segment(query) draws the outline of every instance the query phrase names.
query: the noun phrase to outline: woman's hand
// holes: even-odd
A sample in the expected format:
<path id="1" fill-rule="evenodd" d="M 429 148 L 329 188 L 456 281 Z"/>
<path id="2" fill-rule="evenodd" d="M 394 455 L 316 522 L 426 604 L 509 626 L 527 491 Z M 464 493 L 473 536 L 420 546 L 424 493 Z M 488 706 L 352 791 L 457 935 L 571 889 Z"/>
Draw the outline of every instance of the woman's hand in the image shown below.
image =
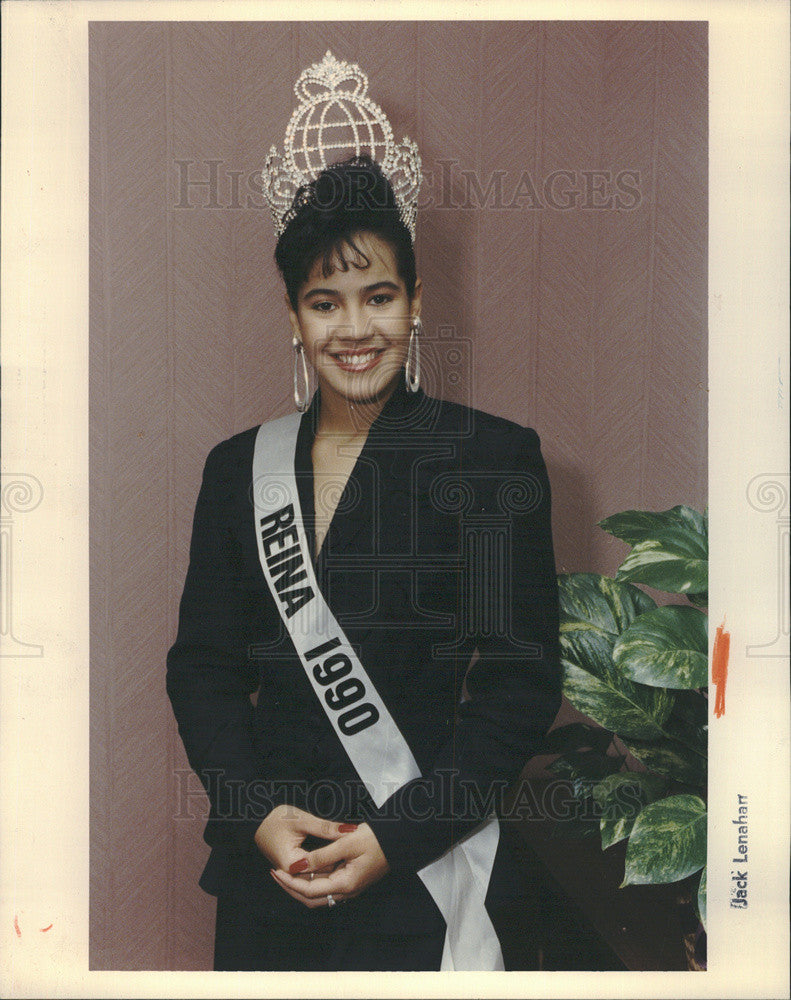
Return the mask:
<path id="1" fill-rule="evenodd" d="M 309 908 L 317 908 L 329 905 L 328 895 L 336 902 L 359 895 L 366 888 L 380 879 L 389 871 L 389 866 L 376 837 L 368 824 L 362 823 L 351 833 L 342 833 L 330 844 L 303 855 L 303 859 L 296 862 L 290 866 L 290 871 L 284 866 L 272 871 L 273 878 L 289 895 Z M 328 824 L 338 829 L 338 824 Z"/>
<path id="2" fill-rule="evenodd" d="M 311 857 L 301 846 L 307 836 L 312 835 L 325 840 L 333 841 L 356 828 L 354 824 L 338 823 L 323 819 L 290 805 L 278 805 L 268 814 L 259 827 L 254 837 L 257 847 L 276 868 L 287 870 L 295 864 Z M 319 870 L 313 867 L 314 872 Z"/>

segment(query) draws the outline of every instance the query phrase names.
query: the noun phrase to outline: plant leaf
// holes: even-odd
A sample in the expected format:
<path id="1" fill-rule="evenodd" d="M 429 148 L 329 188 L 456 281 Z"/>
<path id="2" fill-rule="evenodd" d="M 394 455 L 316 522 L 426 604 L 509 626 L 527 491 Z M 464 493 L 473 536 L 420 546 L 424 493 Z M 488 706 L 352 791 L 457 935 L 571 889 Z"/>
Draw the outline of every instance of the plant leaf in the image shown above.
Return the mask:
<path id="1" fill-rule="evenodd" d="M 655 601 L 640 589 L 599 574 L 587 573 L 558 574 L 561 613 L 563 621 L 573 621 L 588 626 L 592 631 L 617 636 L 640 614 L 656 606 Z"/>
<path id="2" fill-rule="evenodd" d="M 623 756 L 611 756 L 594 751 L 587 751 L 567 754 L 550 763 L 546 768 L 573 783 L 586 782 L 591 785 L 595 784 L 621 767 L 623 762 Z"/>
<path id="3" fill-rule="evenodd" d="M 576 708 L 607 729 L 641 739 L 652 739 L 661 736 L 661 723 L 669 716 L 674 695 L 634 683 L 623 675 L 614 662 L 612 652 L 617 636 L 645 610 L 657 607 L 652 599 L 638 589 L 597 574 L 566 574 L 559 577 L 561 609 L 560 641 L 564 676 L 564 693 Z"/>
<path id="4" fill-rule="evenodd" d="M 707 867 L 704 865 L 701 875 L 697 893 L 697 908 L 700 919 L 705 931 L 707 920 Z"/>
<path id="5" fill-rule="evenodd" d="M 651 802 L 660 796 L 666 786 L 666 780 L 658 775 L 635 771 L 621 772 L 607 776 L 595 786 L 592 792 L 594 799 L 602 805 L 618 800 L 622 795 L 623 791 L 632 787 L 637 787 Z"/>
<path id="6" fill-rule="evenodd" d="M 617 687 L 608 680 L 601 680 L 564 655 L 562 661 L 564 671 L 563 692 L 575 708 L 606 728 L 615 730 L 624 737 L 647 740 L 658 739 L 662 734 L 662 725 L 672 708 L 672 697 L 666 689 L 631 686 L 631 690 L 626 686 L 630 683 L 622 680 Z"/>
<path id="7" fill-rule="evenodd" d="M 659 512 L 630 510 L 615 514 L 598 522 L 599 527 L 632 545 L 655 537 L 657 532 L 667 529 L 682 526 L 706 537 L 707 533 L 706 514 L 702 515 L 693 509 L 679 504 L 669 510 Z"/>
<path id="8" fill-rule="evenodd" d="M 602 848 L 606 849 L 628 836 L 638 815 L 645 805 L 657 799 L 665 789 L 667 781 L 661 776 L 636 772 L 621 773 L 607 777 L 592 789 L 592 796 L 601 808 L 600 825 Z"/>
<path id="9" fill-rule="evenodd" d="M 552 837 L 592 836 L 598 832 L 599 826 L 598 810 L 591 796 L 591 788 L 608 774 L 622 766 L 623 757 L 611 757 L 591 751 L 580 753 L 571 753 L 552 762 L 547 769 L 560 776 L 570 786 L 568 795 L 562 795 L 559 801 L 554 790 L 548 799 L 550 810 L 547 814 L 553 821 L 550 833 Z"/>
<path id="10" fill-rule="evenodd" d="M 619 816 L 611 811 L 600 819 L 600 832 L 602 849 L 605 850 L 629 836 L 642 806 L 635 805 L 631 811 Z"/>
<path id="11" fill-rule="evenodd" d="M 566 815 L 553 815 L 553 819 L 560 822 L 575 818 L 580 819 L 580 810 L 591 814 L 584 817 L 586 822 L 594 821 L 597 830 L 599 814 L 591 797 L 592 789 L 603 779 L 619 770 L 623 766 L 624 756 L 612 756 L 594 751 L 586 751 L 567 754 L 550 763 L 547 768 L 570 786 L 571 795 L 575 803 L 573 817 Z M 560 810 L 560 806 L 553 793 L 549 799 L 551 808 Z"/>
<path id="12" fill-rule="evenodd" d="M 661 742 L 650 742 L 639 740 L 623 739 L 630 753 L 650 770 L 667 776 L 679 782 L 705 788 L 707 783 L 707 758 L 674 741 L 665 739 Z"/>
<path id="13" fill-rule="evenodd" d="M 621 582 L 638 582 L 668 592 L 680 594 L 694 593 L 698 594 L 708 590 L 708 549 L 705 537 L 685 527 L 672 527 L 656 533 L 653 537 L 637 543 L 618 569 L 615 579 Z"/>
<path id="14" fill-rule="evenodd" d="M 647 805 L 636 819 L 627 845 L 625 875 L 622 885 L 667 883 L 678 881 L 699 870 L 706 864 L 706 829 L 707 817 L 705 803 L 697 796 L 684 794 L 669 797 Z"/>
<path id="15" fill-rule="evenodd" d="M 708 651 L 707 618 L 700 610 L 680 605 L 669 605 L 651 610 L 641 615 L 619 636 L 614 645 L 613 656 L 616 666 L 626 677 L 649 686 L 685 689 L 705 687 L 708 681 Z"/>

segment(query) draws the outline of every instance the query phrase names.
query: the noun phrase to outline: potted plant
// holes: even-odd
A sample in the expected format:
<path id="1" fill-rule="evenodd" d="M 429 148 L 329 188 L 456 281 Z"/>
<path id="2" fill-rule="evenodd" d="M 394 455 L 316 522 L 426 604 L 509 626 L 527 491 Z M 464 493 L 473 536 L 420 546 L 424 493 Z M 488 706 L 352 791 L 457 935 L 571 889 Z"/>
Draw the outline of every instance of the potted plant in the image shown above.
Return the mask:
<path id="1" fill-rule="evenodd" d="M 604 519 L 599 526 L 632 546 L 614 578 L 591 573 L 559 574 L 561 618 L 560 637 L 565 694 L 571 704 L 601 728 L 578 723 L 556 729 L 550 735 L 549 749 L 560 754 L 549 769 L 568 780 L 583 814 L 597 816 L 603 850 L 626 839 L 624 879 L 620 886 L 680 882 L 694 876 L 692 899 L 705 935 L 706 911 L 706 830 L 708 658 L 707 615 L 708 563 L 707 516 L 683 505 L 661 512 L 629 510 Z M 683 597 L 683 602 L 659 605 L 638 584 Z M 592 823 L 578 822 L 569 826 L 571 832 L 584 833 Z M 692 959 L 689 967 L 703 967 Z"/>

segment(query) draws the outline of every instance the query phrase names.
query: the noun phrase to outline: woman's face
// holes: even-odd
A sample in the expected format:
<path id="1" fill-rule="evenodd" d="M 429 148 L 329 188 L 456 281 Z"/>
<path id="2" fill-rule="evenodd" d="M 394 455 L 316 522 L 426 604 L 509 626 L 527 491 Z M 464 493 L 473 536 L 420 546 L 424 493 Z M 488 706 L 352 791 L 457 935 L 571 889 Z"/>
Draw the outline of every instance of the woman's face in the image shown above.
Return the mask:
<path id="1" fill-rule="evenodd" d="M 388 242 L 370 232 L 354 235 L 354 242 L 369 261 L 368 266 L 354 267 L 366 263 L 348 246 L 343 247 L 344 258 L 349 265 L 344 272 L 333 259 L 334 269 L 328 278 L 322 274 L 322 257 L 314 263 L 307 280 L 299 291 L 296 311 L 288 304 L 293 333 L 301 340 L 308 359 L 316 372 L 323 400 L 332 396 L 332 402 L 364 403 L 382 400 L 390 394 L 405 362 L 412 319 L 420 314 L 421 284 L 417 279 L 414 297 L 410 300 L 403 280 L 399 275 L 394 252 Z"/>

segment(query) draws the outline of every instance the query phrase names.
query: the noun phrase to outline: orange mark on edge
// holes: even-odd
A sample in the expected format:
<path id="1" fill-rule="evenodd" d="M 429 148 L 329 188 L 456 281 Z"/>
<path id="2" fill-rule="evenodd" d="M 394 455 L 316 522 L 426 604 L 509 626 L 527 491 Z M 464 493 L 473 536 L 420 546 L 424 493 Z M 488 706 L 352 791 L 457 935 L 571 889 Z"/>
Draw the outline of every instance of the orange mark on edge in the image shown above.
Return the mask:
<path id="1" fill-rule="evenodd" d="M 21 937 L 21 931 L 18 923 L 18 919 L 16 915 L 15 914 L 14 921 L 14 928 L 16 933 L 18 937 Z"/>
<path id="2" fill-rule="evenodd" d="M 718 718 L 725 714 L 725 691 L 727 679 L 730 639 L 729 633 L 724 631 L 725 620 L 723 624 L 717 627 L 712 654 L 712 680 L 716 688 L 714 714 Z"/>
<path id="3" fill-rule="evenodd" d="M 40 928 L 41 933 L 42 932 L 45 932 L 51 929 L 53 925 L 52 922 L 51 924 L 44 928 Z"/>

